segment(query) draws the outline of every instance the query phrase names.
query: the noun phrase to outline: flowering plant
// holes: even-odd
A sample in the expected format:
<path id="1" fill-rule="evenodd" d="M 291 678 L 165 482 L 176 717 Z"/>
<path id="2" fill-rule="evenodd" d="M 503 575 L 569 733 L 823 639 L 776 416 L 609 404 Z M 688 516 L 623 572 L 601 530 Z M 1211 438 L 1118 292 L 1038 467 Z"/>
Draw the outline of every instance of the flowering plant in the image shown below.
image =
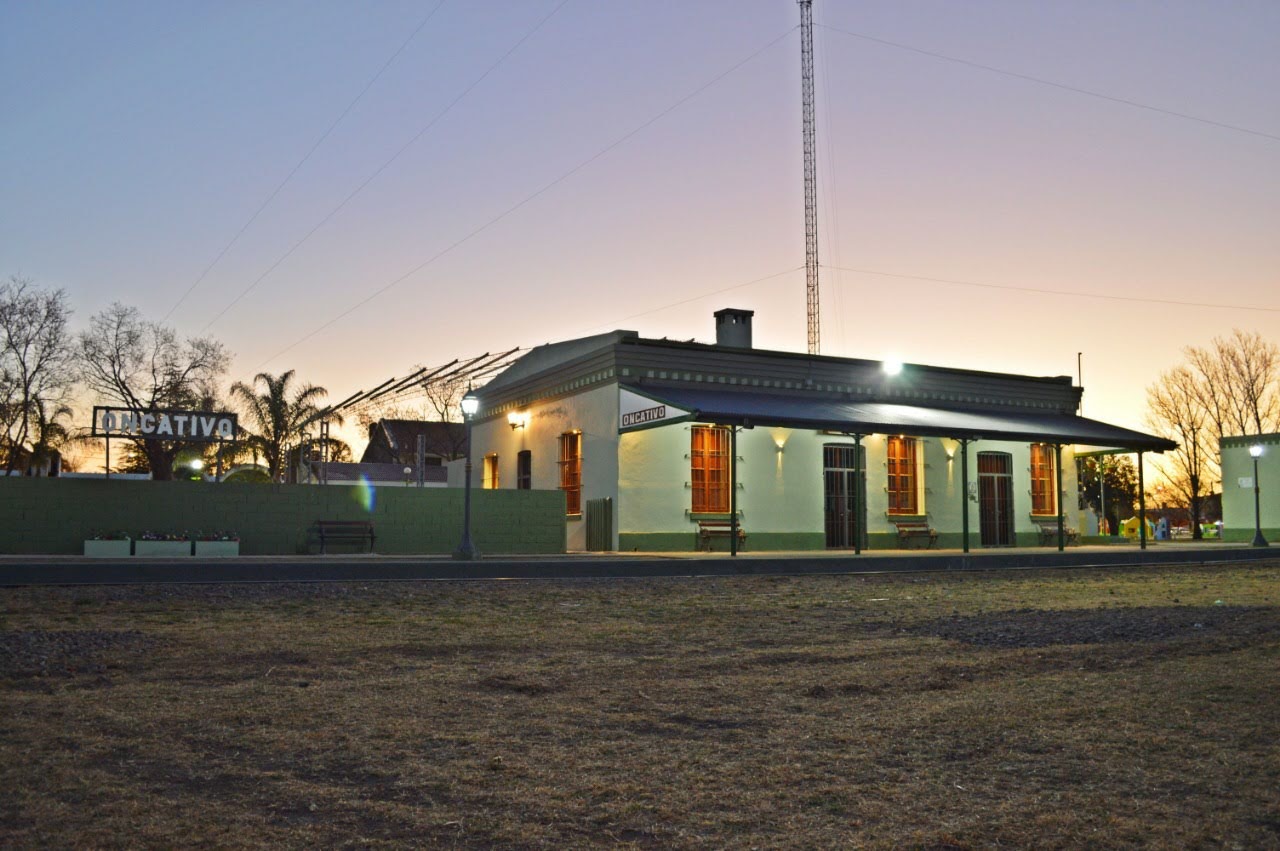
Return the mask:
<path id="1" fill-rule="evenodd" d="M 196 540 L 205 541 L 240 541 L 239 537 L 237 533 L 232 531 L 218 531 L 206 532 L 198 531 L 190 536 Z"/>
<path id="2" fill-rule="evenodd" d="M 126 532 L 119 530 L 108 530 L 96 532 L 91 535 L 91 540 L 129 540 L 129 536 Z"/>
<path id="3" fill-rule="evenodd" d="M 135 540 L 146 541 L 184 541 L 189 539 L 186 533 L 160 532 L 155 532 L 147 530 L 140 533 Z"/>

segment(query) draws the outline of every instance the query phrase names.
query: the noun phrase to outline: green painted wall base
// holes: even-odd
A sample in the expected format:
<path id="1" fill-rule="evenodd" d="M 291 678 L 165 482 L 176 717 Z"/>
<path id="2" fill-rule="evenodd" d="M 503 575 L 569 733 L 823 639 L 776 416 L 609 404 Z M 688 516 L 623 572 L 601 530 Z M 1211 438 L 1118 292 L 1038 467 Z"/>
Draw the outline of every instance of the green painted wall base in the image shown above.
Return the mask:
<path id="1" fill-rule="evenodd" d="M 703 549 L 697 531 L 663 533 L 631 533 L 623 532 L 619 534 L 619 550 L 625 552 L 694 552 Z M 826 546 L 823 533 L 753 533 L 747 527 L 747 538 L 741 552 L 766 551 L 821 550 Z M 729 540 L 727 536 L 711 538 L 711 552 L 729 552 Z"/>
<path id="2" fill-rule="evenodd" d="M 1253 541 L 1255 534 L 1255 528 L 1243 529 L 1224 528 L 1221 540 L 1236 543 L 1249 543 Z M 1264 539 L 1271 546 L 1280 546 L 1280 529 L 1262 527 L 1261 531 Z"/>
<path id="3" fill-rule="evenodd" d="M 376 552 L 386 554 L 448 554 L 458 546 L 463 523 L 463 490 L 439 488 L 316 486 L 7 477 L 0 479 L 0 553 L 31 554 L 79 554 L 95 532 L 118 530 L 135 535 L 144 530 L 163 532 L 225 531 L 238 533 L 243 555 L 290 555 L 308 551 L 308 529 L 317 519 L 373 520 Z M 564 494 L 559 490 L 474 490 L 472 494 L 472 539 L 482 554 L 525 554 L 565 552 Z"/>

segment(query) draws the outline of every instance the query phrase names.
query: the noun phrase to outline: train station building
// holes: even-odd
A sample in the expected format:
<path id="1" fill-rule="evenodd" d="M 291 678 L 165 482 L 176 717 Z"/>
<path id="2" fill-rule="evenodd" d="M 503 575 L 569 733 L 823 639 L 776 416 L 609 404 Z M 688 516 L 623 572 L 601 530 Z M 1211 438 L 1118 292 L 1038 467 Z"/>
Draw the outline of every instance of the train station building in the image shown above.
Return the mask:
<path id="1" fill-rule="evenodd" d="M 752 311 L 727 309 L 715 312 L 716 344 L 644 338 L 625 330 L 536 347 L 475 392 L 481 405 L 472 422 L 473 487 L 563 490 L 568 550 L 689 551 L 697 549 L 796 550 L 1052 546 L 1069 543 L 1077 526 L 1075 456 L 1076 447 L 1160 453 L 1176 447 L 1168 440 L 1078 416 L 1081 391 L 1069 377 L 1037 377 L 908 364 L 895 369 L 877 361 L 754 349 L 752 342 Z"/>

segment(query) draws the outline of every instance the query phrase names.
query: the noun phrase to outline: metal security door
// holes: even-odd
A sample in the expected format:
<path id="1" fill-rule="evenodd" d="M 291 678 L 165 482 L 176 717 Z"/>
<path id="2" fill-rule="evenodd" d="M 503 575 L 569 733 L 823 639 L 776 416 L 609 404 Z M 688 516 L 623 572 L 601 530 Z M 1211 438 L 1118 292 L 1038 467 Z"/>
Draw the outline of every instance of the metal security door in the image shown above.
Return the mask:
<path id="1" fill-rule="evenodd" d="M 835 549 L 854 548 L 856 543 L 866 547 L 865 451 L 863 447 L 844 444 L 824 445 L 824 502 L 826 547 Z"/>
<path id="2" fill-rule="evenodd" d="M 999 547 L 1012 546 L 1013 540 L 1012 457 L 1009 453 L 981 452 L 977 454 L 981 543 L 984 547 Z"/>
<path id="3" fill-rule="evenodd" d="M 613 513 L 612 498 L 602 498 L 585 501 L 586 550 L 593 552 L 605 552 L 612 551 L 613 529 Z"/>

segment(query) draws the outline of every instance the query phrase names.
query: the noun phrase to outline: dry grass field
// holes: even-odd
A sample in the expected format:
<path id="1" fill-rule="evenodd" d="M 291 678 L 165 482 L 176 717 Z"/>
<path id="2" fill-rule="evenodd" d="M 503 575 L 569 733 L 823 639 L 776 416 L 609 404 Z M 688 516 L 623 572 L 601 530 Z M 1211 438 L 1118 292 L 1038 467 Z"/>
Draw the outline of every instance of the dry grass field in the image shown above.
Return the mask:
<path id="1" fill-rule="evenodd" d="M 0 846 L 23 848 L 119 847 L 766 848 L 1014 848 L 1143 847 L 1280 848 L 1280 562 L 1225 567 L 829 577 L 305 585 L 0 589 Z"/>

